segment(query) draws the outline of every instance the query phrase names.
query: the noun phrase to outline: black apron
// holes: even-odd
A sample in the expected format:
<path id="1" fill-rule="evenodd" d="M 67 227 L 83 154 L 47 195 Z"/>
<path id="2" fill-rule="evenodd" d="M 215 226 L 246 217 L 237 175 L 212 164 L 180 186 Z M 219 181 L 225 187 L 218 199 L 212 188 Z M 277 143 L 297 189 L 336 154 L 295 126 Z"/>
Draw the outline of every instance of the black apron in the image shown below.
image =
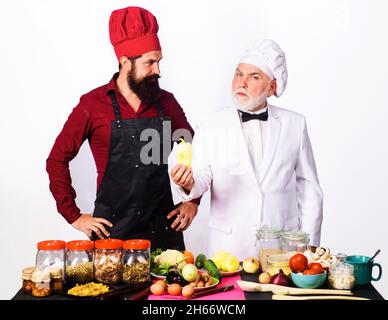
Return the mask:
<path id="1" fill-rule="evenodd" d="M 121 116 L 120 109 L 114 90 L 109 92 L 116 120 L 111 122 L 111 131 L 109 157 L 105 173 L 96 198 L 93 216 L 107 219 L 113 224 L 112 228 L 107 227 L 111 238 L 116 238 L 124 240 L 138 238 L 151 240 L 151 251 L 157 248 L 183 250 L 185 249 L 182 231 L 174 231 L 170 226 L 176 217 L 169 220 L 165 216 L 175 208 L 172 198 L 167 164 L 163 164 L 163 121 L 171 120 L 164 115 L 161 105 L 157 102 L 158 117 L 150 118 L 139 118 L 123 120 Z M 158 132 L 160 139 L 160 163 L 143 164 L 140 155 L 142 148 L 149 142 L 140 140 L 141 132 L 146 129 L 153 129 Z M 94 233 L 93 238 L 97 238 Z"/>

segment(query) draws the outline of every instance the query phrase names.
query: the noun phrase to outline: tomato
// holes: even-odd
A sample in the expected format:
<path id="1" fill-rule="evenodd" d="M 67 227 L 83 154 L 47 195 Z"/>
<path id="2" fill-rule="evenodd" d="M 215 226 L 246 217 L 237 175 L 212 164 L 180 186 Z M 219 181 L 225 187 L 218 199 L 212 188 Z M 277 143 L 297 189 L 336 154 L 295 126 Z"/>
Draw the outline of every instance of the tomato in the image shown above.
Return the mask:
<path id="1" fill-rule="evenodd" d="M 314 271 L 316 273 L 314 274 L 319 274 L 323 273 L 324 270 L 322 265 L 319 263 L 310 263 L 308 267 L 310 269 Z"/>
<path id="2" fill-rule="evenodd" d="M 303 271 L 303 275 L 315 275 L 316 274 L 314 270 L 312 269 L 307 269 Z"/>
<path id="3" fill-rule="evenodd" d="M 188 264 L 194 264 L 194 258 L 193 254 L 189 251 L 187 251 L 187 250 L 183 252 L 184 258 L 185 258 L 185 262 Z"/>
<path id="4" fill-rule="evenodd" d="M 290 258 L 289 263 L 291 270 L 295 273 L 302 272 L 307 268 L 308 264 L 308 259 L 303 254 L 299 253 L 297 253 Z"/>

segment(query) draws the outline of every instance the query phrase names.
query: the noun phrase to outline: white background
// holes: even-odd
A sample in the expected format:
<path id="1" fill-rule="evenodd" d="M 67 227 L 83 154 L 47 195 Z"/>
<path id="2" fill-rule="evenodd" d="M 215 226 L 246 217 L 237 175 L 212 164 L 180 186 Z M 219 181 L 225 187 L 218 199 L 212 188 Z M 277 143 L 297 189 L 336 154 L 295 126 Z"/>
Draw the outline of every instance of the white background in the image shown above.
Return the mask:
<path id="1" fill-rule="evenodd" d="M 129 5 L 144 6 L 156 15 L 160 26 L 160 36 L 164 57 L 162 64 L 162 86 L 175 94 L 194 127 L 206 113 L 229 104 L 231 81 L 236 64 L 247 42 L 264 36 L 276 40 L 286 53 L 289 72 L 289 84 L 283 96 L 269 102 L 302 113 L 306 116 L 321 184 L 325 197 L 321 242 L 336 252 L 370 255 L 380 247 L 382 252 L 376 260 L 388 273 L 388 208 L 386 183 L 388 179 L 387 124 L 388 25 L 386 15 L 388 7 L 385 1 L 247 1 L 177 1 L 47 1 L 2 1 L 0 7 L 0 104 L 0 165 L 0 265 L 2 277 L 0 299 L 10 299 L 21 285 L 21 268 L 35 264 L 36 242 L 46 239 L 72 240 L 85 237 L 68 225 L 56 211 L 55 203 L 49 191 L 45 162 L 56 137 L 72 109 L 78 102 L 81 95 L 109 81 L 118 64 L 109 40 L 108 22 L 111 11 Z M 77 202 L 82 210 L 92 210 L 96 180 L 95 167 L 86 142 L 79 155 L 71 164 L 73 179 L 78 195 Z M 210 200 L 207 194 L 203 200 L 197 218 L 185 235 L 187 247 L 196 254 L 202 251 Z M 374 285 L 388 298 L 388 280 L 384 274 L 382 280 Z"/>

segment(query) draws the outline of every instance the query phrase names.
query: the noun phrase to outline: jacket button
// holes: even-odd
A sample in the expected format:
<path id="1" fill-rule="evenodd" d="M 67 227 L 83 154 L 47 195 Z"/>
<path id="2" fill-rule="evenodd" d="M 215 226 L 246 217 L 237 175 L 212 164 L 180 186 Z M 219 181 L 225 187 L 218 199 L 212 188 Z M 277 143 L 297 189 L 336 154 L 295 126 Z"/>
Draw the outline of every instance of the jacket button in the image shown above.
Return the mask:
<path id="1" fill-rule="evenodd" d="M 137 168 L 140 166 L 137 164 L 134 166 Z"/>
<path id="2" fill-rule="evenodd" d="M 138 210 L 135 212 L 139 215 L 142 213 L 140 212 L 142 211 Z"/>

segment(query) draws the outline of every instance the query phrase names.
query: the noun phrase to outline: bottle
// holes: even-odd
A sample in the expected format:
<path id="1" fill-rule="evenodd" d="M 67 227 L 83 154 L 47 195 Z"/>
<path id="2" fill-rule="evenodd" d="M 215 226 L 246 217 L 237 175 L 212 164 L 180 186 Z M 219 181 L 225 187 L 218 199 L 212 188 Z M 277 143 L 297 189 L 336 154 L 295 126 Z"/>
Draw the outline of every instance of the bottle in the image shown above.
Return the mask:
<path id="1" fill-rule="evenodd" d="M 302 253 L 306 250 L 308 249 L 309 239 L 308 234 L 302 231 L 286 231 L 288 232 L 283 232 L 281 237 L 282 251 L 284 253 L 293 252 L 293 253 L 297 252 L 301 252 Z"/>
<path id="2" fill-rule="evenodd" d="M 66 283 L 72 285 L 79 284 L 83 284 L 94 281 L 93 267 L 94 249 L 94 242 L 89 240 L 76 240 L 74 241 L 69 241 L 66 245 L 67 249 L 66 254 L 65 275 Z"/>
<path id="3" fill-rule="evenodd" d="M 25 293 L 31 293 L 33 283 L 32 282 L 32 273 L 36 270 L 35 266 L 31 267 L 28 267 L 23 269 L 22 274 L 22 281 L 23 279 L 22 286 L 22 291 Z"/>
<path id="4" fill-rule="evenodd" d="M 257 235 L 257 239 L 259 250 L 259 260 L 261 268 L 263 272 L 267 269 L 268 265 L 267 264 L 267 260 L 268 256 L 281 253 L 281 243 L 280 238 L 283 230 L 278 230 L 269 228 L 265 226 L 258 230 Z"/>
<path id="5" fill-rule="evenodd" d="M 122 240 L 116 239 L 103 239 L 95 241 L 94 275 L 95 279 L 100 282 L 108 284 L 117 284 L 121 281 L 122 273 Z"/>
<path id="6" fill-rule="evenodd" d="M 150 250 L 151 244 L 149 240 L 137 239 L 129 240 L 123 242 L 123 272 L 122 277 L 124 283 L 135 286 L 141 286 L 151 282 L 150 265 Z"/>
<path id="7" fill-rule="evenodd" d="M 45 297 L 50 295 L 51 293 L 50 274 L 50 270 L 47 268 L 43 269 L 39 269 L 35 270 L 32 274 L 32 280 L 33 286 L 32 284 L 31 292 L 32 296 L 37 297 Z"/>
<path id="8" fill-rule="evenodd" d="M 48 270 L 50 270 L 51 288 L 51 293 L 53 294 L 58 293 L 62 293 L 63 287 L 63 273 L 61 268 L 57 267 L 53 267 Z"/>
<path id="9" fill-rule="evenodd" d="M 38 251 L 36 257 L 36 268 L 39 269 L 50 268 L 48 269 L 55 268 L 60 268 L 62 273 L 62 278 L 64 274 L 65 252 L 65 242 L 61 240 L 48 240 L 44 241 L 38 242 L 37 247 Z"/>

